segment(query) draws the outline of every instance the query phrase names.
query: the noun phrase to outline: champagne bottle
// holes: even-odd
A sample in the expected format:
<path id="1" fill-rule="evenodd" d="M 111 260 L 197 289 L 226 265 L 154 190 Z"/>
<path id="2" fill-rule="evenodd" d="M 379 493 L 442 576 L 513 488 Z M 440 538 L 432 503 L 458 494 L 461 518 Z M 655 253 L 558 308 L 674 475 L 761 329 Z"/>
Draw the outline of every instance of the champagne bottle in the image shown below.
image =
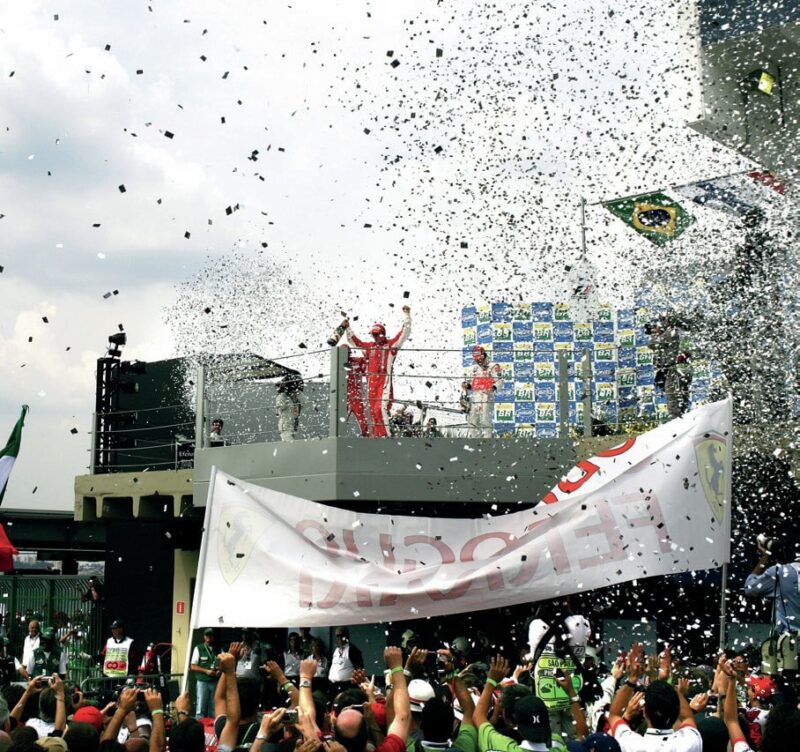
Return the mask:
<path id="1" fill-rule="evenodd" d="M 346 330 L 346 313 L 341 312 L 345 320 L 338 326 L 333 330 L 331 337 L 328 338 L 327 343 L 331 347 L 335 347 L 338 343 L 341 338 L 344 334 Z"/>

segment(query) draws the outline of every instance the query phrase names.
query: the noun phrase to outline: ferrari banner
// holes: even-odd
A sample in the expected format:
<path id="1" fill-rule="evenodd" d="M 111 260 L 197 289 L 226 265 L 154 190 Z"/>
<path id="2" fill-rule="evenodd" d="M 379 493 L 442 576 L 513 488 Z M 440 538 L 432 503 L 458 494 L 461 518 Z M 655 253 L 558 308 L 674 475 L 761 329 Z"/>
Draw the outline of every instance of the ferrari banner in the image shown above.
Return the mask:
<path id="1" fill-rule="evenodd" d="M 366 623 L 466 612 L 540 600 L 640 578 L 717 567 L 729 560 L 731 404 L 728 400 L 710 404 L 581 462 L 534 507 L 513 514 L 467 519 L 382 515 L 341 510 L 246 483 L 215 470 L 211 479 L 192 618 L 192 627 L 227 626 L 276 627 Z"/>

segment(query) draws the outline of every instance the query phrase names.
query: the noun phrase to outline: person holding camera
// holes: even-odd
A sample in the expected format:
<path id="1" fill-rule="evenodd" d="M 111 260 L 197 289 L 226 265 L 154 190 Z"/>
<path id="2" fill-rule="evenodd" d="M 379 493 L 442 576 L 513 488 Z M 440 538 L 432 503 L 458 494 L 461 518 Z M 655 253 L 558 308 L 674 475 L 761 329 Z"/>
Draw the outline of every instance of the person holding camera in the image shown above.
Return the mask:
<path id="1" fill-rule="evenodd" d="M 55 633 L 52 628 L 44 628 L 40 634 L 39 644 L 30 657 L 26 669 L 30 677 L 36 677 L 49 676 L 53 674 L 58 674 L 62 677 L 66 676 L 67 668 L 66 654 L 61 648 L 60 644 L 56 644 Z"/>
<path id="2" fill-rule="evenodd" d="M 786 634 L 795 635 L 800 631 L 800 544 L 783 544 L 759 534 L 757 541 L 759 558 L 753 570 L 745 581 L 744 592 L 747 597 L 771 599 L 774 616 L 774 632 L 778 635 Z"/>

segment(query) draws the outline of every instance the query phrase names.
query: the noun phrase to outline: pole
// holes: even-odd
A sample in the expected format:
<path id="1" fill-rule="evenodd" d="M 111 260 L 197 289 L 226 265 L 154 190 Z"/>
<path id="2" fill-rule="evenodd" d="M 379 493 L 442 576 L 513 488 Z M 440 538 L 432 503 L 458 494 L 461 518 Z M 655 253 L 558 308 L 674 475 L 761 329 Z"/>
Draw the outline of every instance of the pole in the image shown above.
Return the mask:
<path id="1" fill-rule="evenodd" d="M 344 365 L 344 347 L 332 347 L 330 365 L 330 413 L 329 434 L 330 438 L 339 438 L 342 427 L 347 417 L 346 380 Z"/>
<path id="2" fill-rule="evenodd" d="M 723 563 L 721 570 L 722 577 L 721 582 L 720 609 L 720 631 L 719 646 L 721 652 L 726 648 L 726 595 L 728 579 L 728 563 Z"/>
<path id="3" fill-rule="evenodd" d="M 583 432 L 585 437 L 592 437 L 592 399 L 591 395 L 592 381 L 590 354 L 588 348 L 583 349 L 582 366 L 582 377 L 584 394 L 582 400 L 584 408 L 583 412 L 584 428 Z"/>
<path id="4" fill-rule="evenodd" d="M 95 411 L 92 416 L 91 446 L 90 453 L 90 474 L 94 475 L 96 471 L 97 461 L 97 446 L 98 424 L 98 415 Z"/>
<path id="5" fill-rule="evenodd" d="M 559 438 L 567 438 L 568 434 L 569 408 L 568 401 L 569 397 L 568 382 L 568 365 L 567 352 L 562 350 L 557 354 L 558 362 L 558 380 L 559 384 L 558 389 L 559 415 Z"/>
<path id="6" fill-rule="evenodd" d="M 580 204 L 580 214 L 581 236 L 581 259 L 586 259 L 586 230 L 585 213 L 586 201 L 584 197 L 581 197 Z"/>
<path id="7" fill-rule="evenodd" d="M 730 560 L 731 525 L 732 517 L 732 481 L 733 459 L 733 424 L 732 420 L 733 400 L 732 394 L 730 392 L 727 398 L 729 414 L 726 429 L 726 460 L 725 495 L 723 511 L 724 517 L 723 533 L 728 541 L 728 559 Z M 728 580 L 728 562 L 724 562 L 722 566 L 720 605 L 720 650 L 726 646 L 726 600 Z"/>
<path id="8" fill-rule="evenodd" d="M 201 450 L 204 446 L 205 429 L 204 431 L 205 417 L 205 366 L 201 365 L 197 368 L 196 385 L 196 407 L 195 430 L 195 451 Z"/>

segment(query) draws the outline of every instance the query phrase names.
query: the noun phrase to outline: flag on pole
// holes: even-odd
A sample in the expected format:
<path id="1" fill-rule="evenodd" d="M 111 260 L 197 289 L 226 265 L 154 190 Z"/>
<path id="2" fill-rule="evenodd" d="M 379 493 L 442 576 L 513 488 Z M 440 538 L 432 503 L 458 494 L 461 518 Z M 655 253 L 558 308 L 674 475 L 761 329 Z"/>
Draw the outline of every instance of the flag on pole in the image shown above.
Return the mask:
<path id="1" fill-rule="evenodd" d="M 0 504 L 2 502 L 10 474 L 20 449 L 22 430 L 24 423 L 25 417 L 29 409 L 27 405 L 23 405 L 20 417 L 11 433 L 5 448 L 0 453 Z"/>
<path id="2" fill-rule="evenodd" d="M 786 194 L 787 183 L 774 173 L 770 171 L 755 171 L 748 173 L 748 177 L 782 195 Z"/>
<path id="3" fill-rule="evenodd" d="M 605 202 L 604 206 L 612 213 L 656 245 L 662 245 L 680 236 L 684 230 L 694 222 L 694 218 L 677 202 L 660 192 L 656 192 L 635 197 Z"/>
<path id="4" fill-rule="evenodd" d="M 773 208 L 781 209 L 785 204 L 786 183 L 771 172 L 751 172 L 704 180 L 670 189 L 700 205 L 719 210 L 738 217 L 743 217 L 755 211 L 766 212 Z"/>
<path id="5" fill-rule="evenodd" d="M 742 217 L 757 208 L 754 202 L 749 202 L 743 199 L 740 193 L 720 180 L 707 180 L 694 183 L 674 189 L 674 191 L 700 205 L 720 210 L 738 217 Z"/>

